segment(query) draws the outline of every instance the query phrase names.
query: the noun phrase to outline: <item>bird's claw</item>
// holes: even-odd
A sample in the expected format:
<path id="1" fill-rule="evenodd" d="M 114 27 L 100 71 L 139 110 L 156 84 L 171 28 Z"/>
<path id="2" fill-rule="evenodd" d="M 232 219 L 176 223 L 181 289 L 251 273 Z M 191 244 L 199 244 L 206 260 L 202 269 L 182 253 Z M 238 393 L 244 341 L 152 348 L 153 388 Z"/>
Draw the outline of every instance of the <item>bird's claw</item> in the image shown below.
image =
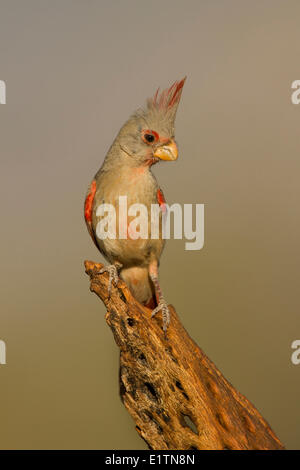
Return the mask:
<path id="1" fill-rule="evenodd" d="M 162 312 L 163 328 L 165 334 L 170 323 L 170 312 L 167 303 L 166 304 L 165 300 L 161 300 L 158 305 L 152 312 L 151 317 L 154 317 L 157 313 L 161 311 Z"/>
<path id="2" fill-rule="evenodd" d="M 116 286 L 117 284 L 119 279 L 118 270 L 120 269 L 121 265 L 117 264 L 111 264 L 113 265 L 104 266 L 101 270 L 100 268 L 99 274 L 101 274 L 105 272 L 108 272 L 109 276 L 108 291 L 108 296 L 110 297 L 112 285 L 114 283 Z"/>

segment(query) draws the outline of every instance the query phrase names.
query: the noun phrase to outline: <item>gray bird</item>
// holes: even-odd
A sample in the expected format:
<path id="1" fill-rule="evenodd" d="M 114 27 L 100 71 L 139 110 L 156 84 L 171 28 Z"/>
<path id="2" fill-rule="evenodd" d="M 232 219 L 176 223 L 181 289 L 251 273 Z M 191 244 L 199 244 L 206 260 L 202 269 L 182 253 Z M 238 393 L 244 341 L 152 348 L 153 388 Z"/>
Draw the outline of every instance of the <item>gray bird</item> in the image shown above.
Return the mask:
<path id="1" fill-rule="evenodd" d="M 151 169 L 152 165 L 162 160 L 173 161 L 177 159 L 178 153 L 177 146 L 175 142 L 174 123 L 177 109 L 185 80 L 185 78 L 162 92 L 157 91 L 153 98 L 147 100 L 147 108 L 137 110 L 122 127 L 109 150 L 101 168 L 96 174 L 89 188 L 85 201 L 85 219 L 89 232 L 97 247 L 110 264 L 101 270 L 109 272 L 109 293 L 112 283 L 117 283 L 119 275 L 125 281 L 133 295 L 138 301 L 151 308 L 155 307 L 152 316 L 161 311 L 163 320 L 163 328 L 165 332 L 170 322 L 170 315 L 168 307 L 161 290 L 158 279 L 158 267 L 165 241 L 162 237 L 161 219 L 165 208 L 165 202 L 163 194 Z M 127 222 L 121 214 L 120 196 L 127 196 L 127 208 L 136 203 L 144 204 L 147 209 L 147 215 L 140 214 L 141 219 L 147 216 L 148 229 L 147 238 L 133 238 L 130 229 L 130 224 L 134 217 L 128 215 Z M 99 223 L 104 220 L 105 215 L 98 208 L 104 204 L 111 204 L 115 210 L 117 231 L 115 239 L 99 237 Z M 151 238 L 151 204 L 160 204 L 158 239 Z"/>

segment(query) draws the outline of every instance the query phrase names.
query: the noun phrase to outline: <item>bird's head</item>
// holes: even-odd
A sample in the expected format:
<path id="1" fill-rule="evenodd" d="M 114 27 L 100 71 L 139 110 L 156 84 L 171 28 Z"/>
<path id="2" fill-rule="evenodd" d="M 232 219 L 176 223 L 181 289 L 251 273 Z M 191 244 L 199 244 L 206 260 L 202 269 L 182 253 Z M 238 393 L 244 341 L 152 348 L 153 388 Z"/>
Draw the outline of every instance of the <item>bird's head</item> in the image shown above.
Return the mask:
<path id="1" fill-rule="evenodd" d="M 147 100 L 147 108 L 136 111 L 125 124 L 120 131 L 117 137 L 116 142 L 134 165 L 151 165 L 161 160 L 165 160 L 172 161 L 177 159 L 178 155 L 178 149 L 175 141 L 174 130 L 174 125 L 177 108 L 180 100 L 184 83 L 186 78 L 174 83 L 171 87 L 160 92 L 158 89 L 153 98 Z"/>

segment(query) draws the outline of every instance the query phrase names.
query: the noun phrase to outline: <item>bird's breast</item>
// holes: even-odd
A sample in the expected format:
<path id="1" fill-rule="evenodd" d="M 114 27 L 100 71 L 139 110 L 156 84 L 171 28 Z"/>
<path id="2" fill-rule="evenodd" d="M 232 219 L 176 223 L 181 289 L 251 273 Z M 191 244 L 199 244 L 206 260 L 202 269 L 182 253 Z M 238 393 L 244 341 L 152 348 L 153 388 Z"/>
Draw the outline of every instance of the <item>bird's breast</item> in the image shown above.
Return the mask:
<path id="1" fill-rule="evenodd" d="M 115 259 L 123 264 L 127 265 L 132 263 L 136 265 L 147 264 L 151 257 L 159 258 L 164 244 L 161 234 L 161 230 L 158 228 L 158 237 L 153 240 L 151 230 L 151 205 L 164 202 L 163 194 L 159 192 L 160 200 L 158 200 L 158 193 L 159 189 L 155 178 L 147 168 L 142 167 L 128 171 L 122 171 L 100 176 L 97 182 L 97 188 L 94 200 L 93 211 L 93 227 L 101 250 L 110 260 Z M 108 238 L 104 239 L 99 238 L 99 232 L 97 228 L 103 219 L 107 214 L 98 208 L 104 204 L 113 207 L 111 214 L 111 222 L 115 224 L 116 229 L 115 233 L 116 237 L 115 239 Z M 161 210 L 158 216 L 158 222 L 161 227 Z"/>

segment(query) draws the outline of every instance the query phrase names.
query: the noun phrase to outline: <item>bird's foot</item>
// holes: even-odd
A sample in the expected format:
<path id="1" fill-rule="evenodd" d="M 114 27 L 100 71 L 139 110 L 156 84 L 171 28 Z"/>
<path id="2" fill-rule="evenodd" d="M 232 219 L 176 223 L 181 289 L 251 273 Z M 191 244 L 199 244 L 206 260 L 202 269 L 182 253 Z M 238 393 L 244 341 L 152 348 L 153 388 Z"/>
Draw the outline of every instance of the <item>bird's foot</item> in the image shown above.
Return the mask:
<path id="1" fill-rule="evenodd" d="M 161 311 L 162 312 L 163 328 L 165 335 L 170 322 L 170 312 L 167 304 L 165 300 L 163 299 L 162 298 L 159 302 L 158 306 L 152 311 L 151 317 L 155 316 L 157 313 Z"/>
<path id="2" fill-rule="evenodd" d="M 99 274 L 101 274 L 108 271 L 109 275 L 108 292 L 108 296 L 110 297 L 112 285 L 114 282 L 115 286 L 116 286 L 118 282 L 119 278 L 118 272 L 122 266 L 120 263 L 117 263 L 106 266 L 104 266 L 101 270 L 100 268 Z"/>

